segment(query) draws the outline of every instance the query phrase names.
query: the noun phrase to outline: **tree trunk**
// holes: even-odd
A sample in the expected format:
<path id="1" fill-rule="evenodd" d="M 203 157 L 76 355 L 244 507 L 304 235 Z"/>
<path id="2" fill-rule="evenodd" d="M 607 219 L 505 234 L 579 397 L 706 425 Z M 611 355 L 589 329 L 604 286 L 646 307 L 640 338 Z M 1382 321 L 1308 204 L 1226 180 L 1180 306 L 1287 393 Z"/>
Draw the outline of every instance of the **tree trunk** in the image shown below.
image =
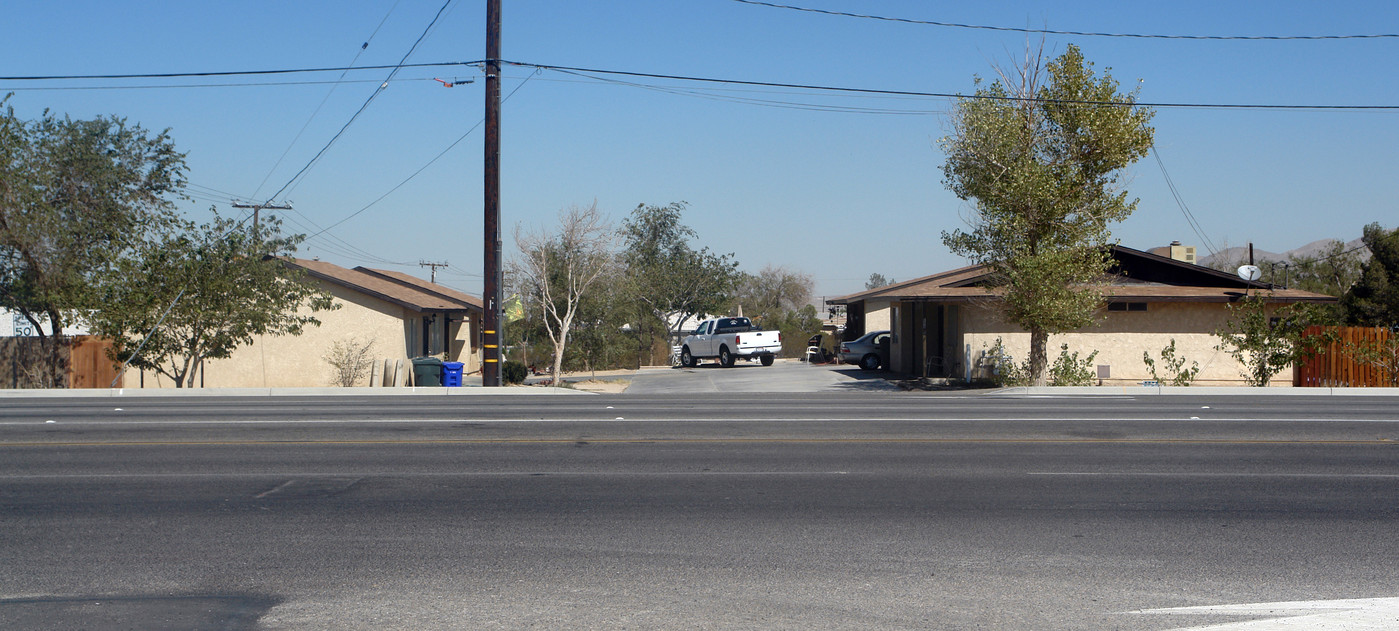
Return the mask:
<path id="1" fill-rule="evenodd" d="M 1032 329 L 1031 333 L 1029 357 L 1029 377 L 1031 386 L 1042 387 L 1047 385 L 1047 352 L 1048 332 L 1040 329 Z"/>

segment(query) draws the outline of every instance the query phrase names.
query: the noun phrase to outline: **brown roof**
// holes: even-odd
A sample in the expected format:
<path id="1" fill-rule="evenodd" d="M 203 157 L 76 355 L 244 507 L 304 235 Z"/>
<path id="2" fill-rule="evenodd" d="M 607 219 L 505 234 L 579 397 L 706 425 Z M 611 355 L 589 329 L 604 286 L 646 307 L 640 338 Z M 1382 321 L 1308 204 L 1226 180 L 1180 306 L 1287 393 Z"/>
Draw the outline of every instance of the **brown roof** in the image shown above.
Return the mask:
<path id="1" fill-rule="evenodd" d="M 479 298 L 445 286 L 432 283 L 417 277 L 401 272 L 358 267 L 354 270 L 381 277 L 417 288 L 423 291 L 469 304 L 478 309 L 484 309 L 483 301 Z"/>
<path id="2" fill-rule="evenodd" d="M 292 259 L 282 259 L 290 266 L 305 270 L 311 276 L 344 287 L 420 312 L 447 312 L 482 311 L 481 300 L 464 293 L 403 274 L 363 268 L 349 269 L 323 261 Z"/>
<path id="3" fill-rule="evenodd" d="M 1268 284 L 1255 281 L 1245 281 L 1231 274 L 1120 246 L 1112 246 L 1113 255 L 1117 262 L 1119 276 L 1111 283 L 1100 288 L 1109 300 L 1119 302 L 1131 301 L 1156 302 L 1235 302 L 1248 293 L 1268 292 L 1271 300 L 1277 302 L 1336 302 L 1335 297 L 1294 289 L 1270 289 Z M 827 300 L 828 304 L 849 304 L 871 299 L 907 301 L 960 302 L 997 297 L 994 292 L 982 286 L 992 273 L 988 265 L 975 265 Z"/>

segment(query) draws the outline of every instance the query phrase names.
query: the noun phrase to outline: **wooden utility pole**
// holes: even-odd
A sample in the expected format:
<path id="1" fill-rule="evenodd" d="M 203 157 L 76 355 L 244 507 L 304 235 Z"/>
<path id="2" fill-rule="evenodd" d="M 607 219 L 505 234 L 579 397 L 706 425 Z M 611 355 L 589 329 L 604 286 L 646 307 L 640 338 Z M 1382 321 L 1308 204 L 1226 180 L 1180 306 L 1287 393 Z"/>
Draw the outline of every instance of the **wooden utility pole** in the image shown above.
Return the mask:
<path id="1" fill-rule="evenodd" d="M 436 272 L 439 267 L 444 268 L 449 266 L 449 262 L 431 262 L 420 260 L 419 265 L 423 267 L 427 267 L 431 268 L 430 277 L 430 282 L 435 283 L 435 278 Z"/>
<path id="2" fill-rule="evenodd" d="M 502 384 L 500 372 L 502 329 L 501 281 L 500 192 L 500 114 L 501 0 L 487 0 L 486 29 L 484 155 L 484 304 L 482 381 L 484 387 L 498 387 Z"/>
<path id="3" fill-rule="evenodd" d="M 259 224 L 259 218 L 260 210 L 264 209 L 283 210 L 292 210 L 291 204 L 285 204 L 279 205 L 270 203 L 254 204 L 249 204 L 234 202 L 231 207 L 241 209 L 253 209 L 253 231 L 256 235 Z"/>

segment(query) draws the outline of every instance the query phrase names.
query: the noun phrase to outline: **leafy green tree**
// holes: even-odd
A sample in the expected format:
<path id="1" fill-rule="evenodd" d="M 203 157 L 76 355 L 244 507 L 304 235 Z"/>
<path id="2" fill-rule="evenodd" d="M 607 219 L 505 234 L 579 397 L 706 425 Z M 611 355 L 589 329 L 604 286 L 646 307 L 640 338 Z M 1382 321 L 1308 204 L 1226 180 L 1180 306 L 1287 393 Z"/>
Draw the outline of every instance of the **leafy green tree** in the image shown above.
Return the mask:
<path id="1" fill-rule="evenodd" d="M 193 387 L 201 360 L 227 358 L 240 346 L 251 344 L 257 335 L 298 335 L 307 327 L 321 324 L 311 313 L 336 308 L 329 293 L 306 281 L 304 275 L 276 257 L 290 255 L 304 236 L 281 237 L 279 219 L 267 217 L 255 230 L 214 212 L 212 221 L 197 226 L 183 221 L 181 229 L 140 247 L 135 257 L 124 260 L 118 268 L 118 279 L 107 288 L 100 307 L 89 312 L 95 330 L 118 341 L 115 359 L 136 368 L 155 371 L 171 378 L 177 387 Z"/>
<path id="2" fill-rule="evenodd" d="M 596 283 L 593 290 L 585 294 L 580 302 L 575 320 L 575 331 L 564 363 L 568 370 L 578 369 L 592 371 L 617 367 L 621 361 L 635 347 L 626 327 L 628 314 L 625 303 L 631 298 L 626 292 L 622 269 L 618 264 L 608 268 Z"/>
<path id="3" fill-rule="evenodd" d="M 66 382 L 60 340 L 79 312 L 97 307 L 102 286 L 115 279 L 115 267 L 155 231 L 175 222 L 174 204 L 185 184 L 184 154 L 177 152 L 167 132 L 152 134 L 119 118 L 98 117 L 92 120 L 73 120 L 46 112 L 37 120 L 19 120 L 10 106 L 0 110 L 0 306 L 22 314 L 40 333 L 48 359 L 49 382 L 59 386 Z"/>
<path id="4" fill-rule="evenodd" d="M 1041 57 L 1002 75 L 1002 80 L 978 88 L 974 96 L 960 99 L 952 118 L 952 133 L 939 142 L 947 158 L 943 170 L 946 184 L 960 199 L 976 201 L 971 231 L 943 232 L 943 242 L 955 253 L 991 267 L 1006 316 L 1030 333 L 1029 372 L 1033 385 L 1046 384 L 1048 336 L 1090 325 L 1103 300 L 1095 286 L 1108 274 L 1109 225 L 1127 218 L 1137 205 L 1119 185 L 1119 171 L 1146 155 L 1152 144 L 1151 110 L 1135 105 L 1137 92 L 1118 94 L 1118 84 L 1106 70 L 1099 79 L 1076 46 L 1070 45 L 1064 54 L 1045 65 Z"/>
<path id="5" fill-rule="evenodd" d="M 1227 307 L 1232 317 L 1214 333 L 1221 341 L 1215 348 L 1229 354 L 1245 367 L 1242 375 L 1249 386 L 1266 387 L 1275 375 L 1290 366 L 1313 355 L 1331 341 L 1326 335 L 1305 336 L 1305 329 L 1323 317 L 1307 305 L 1289 305 L 1270 310 L 1268 295 L 1253 295 Z"/>
<path id="6" fill-rule="evenodd" d="M 1399 326 L 1399 229 L 1385 230 L 1377 222 L 1364 227 L 1362 239 L 1371 253 L 1371 259 L 1363 264 L 1360 277 L 1342 297 L 1341 303 L 1347 323 L 1359 326 Z"/>
<path id="7" fill-rule="evenodd" d="M 871 274 L 864 286 L 866 290 L 871 290 L 890 285 L 898 281 L 888 278 L 877 272 Z"/>
<path id="8" fill-rule="evenodd" d="M 694 316 L 718 313 L 726 309 L 740 277 L 732 254 L 714 254 L 706 246 L 696 251 L 689 242 L 698 236 L 695 230 L 682 223 L 682 216 L 687 207 L 685 202 L 677 202 L 664 206 L 640 204 L 621 225 L 624 248 L 621 255 L 631 293 L 636 301 L 637 333 L 642 353 L 649 354 L 657 336 L 670 341 Z"/>
<path id="9" fill-rule="evenodd" d="M 1360 277 L 1362 269 L 1361 251 L 1348 249 L 1342 241 L 1333 241 L 1325 249 L 1313 256 L 1290 256 L 1288 263 L 1288 276 L 1285 280 L 1290 287 L 1337 297 L 1344 295 Z"/>

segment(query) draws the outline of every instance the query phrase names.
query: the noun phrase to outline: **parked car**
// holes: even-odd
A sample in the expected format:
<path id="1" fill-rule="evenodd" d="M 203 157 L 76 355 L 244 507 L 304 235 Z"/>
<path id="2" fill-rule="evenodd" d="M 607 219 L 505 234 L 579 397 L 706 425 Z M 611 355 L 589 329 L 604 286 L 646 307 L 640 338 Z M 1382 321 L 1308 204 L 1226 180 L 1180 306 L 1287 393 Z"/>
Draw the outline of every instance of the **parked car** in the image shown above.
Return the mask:
<path id="1" fill-rule="evenodd" d="M 758 358 L 764 366 L 772 366 L 777 353 L 781 351 L 781 333 L 775 330 L 765 331 L 753 325 L 747 317 L 708 319 L 700 324 L 693 334 L 683 339 L 679 362 L 686 367 L 695 367 L 703 358 L 717 358 L 723 367 L 731 367 L 738 358 L 749 360 Z"/>
<path id="2" fill-rule="evenodd" d="M 839 353 L 841 360 L 846 363 L 858 364 L 861 369 L 871 371 L 886 367 L 888 363 L 890 336 L 890 331 L 883 330 L 870 332 L 855 340 L 841 343 Z"/>

